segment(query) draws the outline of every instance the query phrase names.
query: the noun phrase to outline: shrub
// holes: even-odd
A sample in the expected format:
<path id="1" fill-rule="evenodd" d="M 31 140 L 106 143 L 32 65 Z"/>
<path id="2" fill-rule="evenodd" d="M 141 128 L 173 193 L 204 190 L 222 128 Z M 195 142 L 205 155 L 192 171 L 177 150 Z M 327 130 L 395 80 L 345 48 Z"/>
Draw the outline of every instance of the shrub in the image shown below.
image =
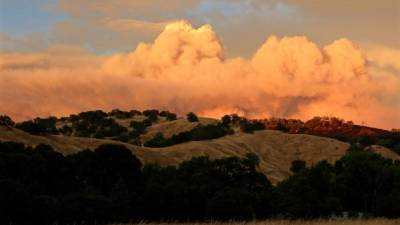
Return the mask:
<path id="1" fill-rule="evenodd" d="M 0 126 L 9 126 L 11 127 L 15 125 L 15 123 L 9 116 L 5 115 L 0 115 Z"/>
<path id="2" fill-rule="evenodd" d="M 147 127 L 145 123 L 146 122 L 141 121 L 143 122 L 137 121 L 131 121 L 130 126 L 130 127 L 138 133 L 141 134 L 145 133 Z"/>
<path id="3" fill-rule="evenodd" d="M 34 121 L 30 120 L 31 121 L 26 121 L 19 123 L 16 124 L 16 128 L 17 128 L 30 134 L 34 135 L 38 135 L 43 133 L 44 131 L 39 128 L 39 127 Z"/>
<path id="4" fill-rule="evenodd" d="M 138 115 L 142 115 L 142 112 L 141 112 L 137 110 L 131 110 L 130 113 L 134 116 Z"/>
<path id="5" fill-rule="evenodd" d="M 72 127 L 68 126 L 69 125 L 65 125 L 63 126 L 59 129 L 59 133 L 63 134 L 61 135 L 71 136 L 73 132 L 73 131 Z"/>
<path id="6" fill-rule="evenodd" d="M 229 130 L 224 127 L 220 124 L 214 125 L 213 124 L 203 125 L 200 124 L 193 129 L 191 131 L 191 140 L 197 140 L 195 141 L 202 140 L 206 140 L 218 138 L 222 137 L 228 134 L 232 134 L 234 132 L 231 130 Z"/>
<path id="7" fill-rule="evenodd" d="M 100 110 L 95 110 L 97 111 L 92 111 L 82 112 L 78 114 L 79 119 L 87 121 L 92 124 L 102 124 L 108 116 L 108 114 Z"/>
<path id="8" fill-rule="evenodd" d="M 157 133 L 152 139 L 144 143 L 144 146 L 147 147 L 165 147 L 171 145 L 170 141 L 167 139 L 165 139 L 162 133 Z"/>
<path id="9" fill-rule="evenodd" d="M 146 127 L 148 127 L 152 126 L 152 121 L 149 119 L 145 119 L 144 118 L 143 123 Z"/>
<path id="10" fill-rule="evenodd" d="M 221 120 L 223 126 L 229 126 L 232 121 L 231 117 L 228 115 L 226 115 L 222 117 Z"/>
<path id="11" fill-rule="evenodd" d="M 246 119 L 242 119 L 240 122 L 240 128 L 243 132 L 248 133 L 252 133 L 257 130 L 263 130 L 265 129 L 265 125 L 261 122 L 257 121 L 249 121 Z"/>
<path id="12" fill-rule="evenodd" d="M 159 114 L 159 116 L 165 117 L 171 112 L 167 111 L 161 111 Z"/>
<path id="13" fill-rule="evenodd" d="M 282 123 L 278 123 L 276 129 L 283 132 L 287 132 L 290 130 Z"/>
<path id="14" fill-rule="evenodd" d="M 124 133 L 128 132 L 127 128 L 124 127 L 116 122 L 113 118 L 109 118 L 107 114 L 99 110 L 95 111 L 90 111 L 81 113 L 76 116 L 71 120 L 72 124 L 72 128 L 76 136 L 83 137 L 93 137 L 97 138 L 102 139 L 106 137 L 112 137 L 116 140 L 125 140 Z M 111 112 L 110 115 L 116 116 L 121 118 L 127 115 L 126 112 L 121 111 L 117 109 Z"/>
<path id="15" fill-rule="evenodd" d="M 158 119 L 159 111 L 154 109 L 152 110 L 147 110 L 143 111 L 143 115 L 147 117 L 147 119 L 148 119 L 153 122 L 156 122 Z"/>
<path id="16" fill-rule="evenodd" d="M 204 126 L 200 124 L 191 130 L 178 133 L 179 134 L 174 134 L 171 138 L 167 139 L 161 134 L 163 133 L 159 133 L 153 138 L 144 144 L 149 147 L 164 147 L 182 143 L 190 141 L 196 141 L 213 139 L 222 137 L 226 135 L 233 134 L 233 130 L 227 128 L 223 126 L 220 123 L 216 125 L 210 124 Z"/>
<path id="17" fill-rule="evenodd" d="M 187 115 L 187 120 L 190 122 L 198 122 L 199 120 L 196 114 L 192 112 L 189 112 Z"/>
<path id="18" fill-rule="evenodd" d="M 172 121 L 177 120 L 177 115 L 173 113 L 169 113 L 171 114 L 168 114 L 166 118 L 167 118 L 168 121 Z"/>
<path id="19" fill-rule="evenodd" d="M 114 109 L 107 115 L 111 116 L 115 117 L 119 119 L 128 119 L 133 117 L 134 115 L 133 113 L 129 111 L 130 112 L 126 111 L 122 111 L 118 109 Z"/>
<path id="20" fill-rule="evenodd" d="M 169 121 L 173 121 L 177 119 L 177 115 L 168 111 L 161 111 L 159 115 L 164 117 Z"/>
<path id="21" fill-rule="evenodd" d="M 37 118 L 33 120 L 27 121 L 25 121 L 16 125 L 17 128 L 34 135 L 49 134 L 58 134 L 58 131 L 56 127 L 57 118 L 55 117 L 50 117 L 45 119 Z"/>
<path id="22" fill-rule="evenodd" d="M 305 169 L 306 169 L 306 162 L 302 160 L 296 160 L 292 161 L 291 167 L 290 169 L 293 173 L 297 173 Z"/>
<path id="23" fill-rule="evenodd" d="M 236 114 L 232 114 L 231 117 L 231 122 L 234 124 L 239 124 L 242 119 L 241 117 Z"/>

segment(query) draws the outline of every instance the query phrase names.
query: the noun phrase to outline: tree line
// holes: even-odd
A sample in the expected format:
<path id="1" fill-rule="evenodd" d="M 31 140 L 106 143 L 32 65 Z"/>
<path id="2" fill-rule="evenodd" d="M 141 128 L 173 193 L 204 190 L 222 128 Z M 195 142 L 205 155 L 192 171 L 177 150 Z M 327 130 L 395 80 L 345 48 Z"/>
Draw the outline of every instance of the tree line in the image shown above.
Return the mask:
<path id="1" fill-rule="evenodd" d="M 257 170 L 259 159 L 255 154 L 247 154 L 244 158 L 232 157 L 217 159 L 211 159 L 207 157 L 197 157 L 176 166 L 162 166 L 155 164 L 143 165 L 137 157 L 123 145 L 108 144 L 97 147 L 94 151 L 84 150 L 76 154 L 65 156 L 55 151 L 52 147 L 45 145 L 30 147 L 15 142 L 0 142 L 0 224 L 13 224 L 100 224 L 145 221 L 192 221 L 215 220 L 245 220 L 271 218 L 323 218 L 339 215 L 345 211 L 355 215 L 360 212 L 367 216 L 388 217 L 400 217 L 400 162 L 383 158 L 379 155 L 364 150 L 352 150 L 332 165 L 324 161 L 308 167 L 304 161 L 294 161 L 291 168 L 293 175 L 273 186 L 266 176 Z"/>
<path id="2" fill-rule="evenodd" d="M 14 127 L 33 135 L 61 135 L 68 136 L 85 137 L 101 139 L 109 139 L 128 143 L 139 146 L 143 145 L 147 147 L 164 147 L 191 141 L 210 140 L 233 134 L 234 132 L 233 128 L 237 127 L 243 132 L 248 133 L 252 133 L 257 130 L 261 130 L 265 129 L 265 125 L 258 121 L 251 121 L 236 115 L 226 115 L 222 117 L 220 123 L 203 125 L 195 113 L 189 112 L 186 116 L 187 121 L 191 123 L 197 123 L 197 125 L 191 130 L 178 133 L 169 138 L 165 138 L 162 133 L 158 133 L 151 139 L 142 144 L 141 136 L 147 132 L 147 128 L 151 126 L 162 118 L 167 121 L 172 121 L 177 120 L 177 115 L 168 111 L 160 111 L 153 109 L 141 112 L 136 110 L 124 111 L 115 109 L 110 112 L 106 112 L 99 110 L 83 112 L 66 117 L 58 118 L 53 116 L 46 118 L 38 118 L 16 123 L 9 117 L 5 115 L 0 115 L 0 125 Z M 118 123 L 116 119 L 131 119 L 129 126 L 125 127 Z M 134 120 L 133 116 L 140 116 L 145 117 L 140 120 Z"/>

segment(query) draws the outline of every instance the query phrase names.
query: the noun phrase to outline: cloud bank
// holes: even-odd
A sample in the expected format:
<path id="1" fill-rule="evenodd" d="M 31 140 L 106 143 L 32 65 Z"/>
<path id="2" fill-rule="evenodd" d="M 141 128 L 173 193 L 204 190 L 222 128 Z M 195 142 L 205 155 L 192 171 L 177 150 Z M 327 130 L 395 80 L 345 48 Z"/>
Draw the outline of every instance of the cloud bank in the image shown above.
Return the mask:
<path id="1" fill-rule="evenodd" d="M 400 79 L 398 58 L 392 57 L 400 54 L 399 50 L 375 46 L 363 50 L 347 39 L 340 39 L 321 48 L 303 36 L 280 37 L 270 36 L 251 58 L 226 58 L 222 41 L 208 24 L 195 29 L 190 23 L 183 21 L 169 23 L 152 43 L 140 43 L 133 51 L 109 56 L 97 56 L 78 48 L 66 46 L 53 46 L 46 51 L 35 53 L 0 53 L 0 113 L 7 114 L 18 120 L 41 116 L 55 115 L 59 116 L 86 110 L 101 108 L 108 111 L 113 108 L 130 109 L 143 109 L 150 108 L 167 109 L 182 114 L 192 110 L 204 116 L 219 117 L 225 114 L 236 113 L 252 118 L 281 117 L 308 119 L 314 116 L 335 116 L 356 122 L 384 128 L 400 127 Z M 121 21 L 122 26 L 144 26 L 149 24 L 128 23 Z M 150 24 L 151 28 L 160 24 Z"/>

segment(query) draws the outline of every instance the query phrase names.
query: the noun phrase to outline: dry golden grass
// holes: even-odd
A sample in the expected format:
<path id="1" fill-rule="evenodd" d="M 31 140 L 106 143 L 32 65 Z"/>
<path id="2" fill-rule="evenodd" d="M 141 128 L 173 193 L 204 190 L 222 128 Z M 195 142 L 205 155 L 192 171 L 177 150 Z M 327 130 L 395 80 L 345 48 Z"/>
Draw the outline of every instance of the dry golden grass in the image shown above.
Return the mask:
<path id="1" fill-rule="evenodd" d="M 238 222 L 234 221 L 230 222 L 219 222 L 197 223 L 173 223 L 175 222 L 169 223 L 149 223 L 127 224 L 112 224 L 115 225 L 400 225 L 400 220 L 378 219 L 370 219 L 368 220 L 313 220 L 309 221 L 303 220 L 268 220 L 262 221 L 242 222 Z"/>
<path id="2" fill-rule="evenodd" d="M 210 124 L 215 124 L 219 121 L 218 120 L 209 118 L 199 118 L 199 122 L 188 122 L 185 118 L 181 118 L 174 121 L 160 121 L 147 129 L 147 133 L 141 136 L 142 143 L 154 137 L 157 133 L 162 133 L 165 138 L 169 138 L 175 134 L 177 134 L 181 132 L 189 131 L 195 127 L 199 124 L 205 125 Z"/>
<path id="3" fill-rule="evenodd" d="M 197 141 L 189 142 L 164 148 L 147 148 L 114 141 L 89 138 L 68 137 L 55 135 L 39 136 L 30 135 L 17 129 L 9 129 L 4 127 L 0 127 L 0 140 L 21 142 L 31 146 L 35 146 L 42 143 L 53 146 L 56 150 L 66 155 L 75 153 L 83 149 L 93 149 L 102 144 L 109 143 L 116 143 L 123 144 L 133 151 L 144 163 L 158 163 L 161 165 L 176 165 L 185 160 L 189 160 L 193 157 L 198 156 L 208 156 L 213 159 L 234 156 L 243 156 L 247 153 L 253 153 L 259 156 L 260 160 L 259 170 L 267 175 L 271 181 L 275 183 L 287 177 L 290 173 L 290 166 L 292 161 L 296 159 L 301 159 L 306 161 L 310 165 L 322 160 L 327 160 L 332 162 L 342 156 L 346 151 L 348 144 L 331 139 L 307 135 L 299 135 L 287 134 L 276 131 L 269 130 L 259 131 L 252 134 L 239 133 L 221 138 L 207 141 Z"/>
<path id="4" fill-rule="evenodd" d="M 344 155 L 349 146 L 348 144 L 331 139 L 307 135 L 291 134 L 286 134 L 278 131 L 266 130 L 258 131 L 253 134 L 238 133 L 221 138 L 207 141 L 198 141 L 185 143 L 160 149 L 150 149 L 149 151 L 155 151 L 163 157 L 158 158 L 160 164 L 176 164 L 184 160 L 188 160 L 195 156 L 208 156 L 211 158 L 219 158 L 231 156 L 243 156 L 247 153 L 253 153 L 257 155 L 260 160 L 259 168 L 274 184 L 290 175 L 290 171 L 291 161 L 299 159 L 306 161 L 308 165 L 314 164 L 322 160 L 326 160 L 332 162 Z"/>

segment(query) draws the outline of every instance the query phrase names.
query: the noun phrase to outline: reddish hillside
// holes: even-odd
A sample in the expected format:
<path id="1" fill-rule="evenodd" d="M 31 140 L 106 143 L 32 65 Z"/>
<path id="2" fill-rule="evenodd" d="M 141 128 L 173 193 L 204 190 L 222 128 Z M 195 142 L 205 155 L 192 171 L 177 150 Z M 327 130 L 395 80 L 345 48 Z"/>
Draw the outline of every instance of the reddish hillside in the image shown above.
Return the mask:
<path id="1" fill-rule="evenodd" d="M 282 130 L 286 131 L 290 133 L 296 133 L 309 134 L 318 136 L 331 137 L 343 136 L 352 137 L 373 136 L 377 136 L 386 135 L 392 132 L 386 130 L 359 125 L 355 125 L 350 121 L 346 121 L 333 117 L 314 117 L 314 118 L 305 122 L 300 120 L 290 119 L 282 119 L 278 118 L 266 119 L 262 120 L 268 129 Z"/>

